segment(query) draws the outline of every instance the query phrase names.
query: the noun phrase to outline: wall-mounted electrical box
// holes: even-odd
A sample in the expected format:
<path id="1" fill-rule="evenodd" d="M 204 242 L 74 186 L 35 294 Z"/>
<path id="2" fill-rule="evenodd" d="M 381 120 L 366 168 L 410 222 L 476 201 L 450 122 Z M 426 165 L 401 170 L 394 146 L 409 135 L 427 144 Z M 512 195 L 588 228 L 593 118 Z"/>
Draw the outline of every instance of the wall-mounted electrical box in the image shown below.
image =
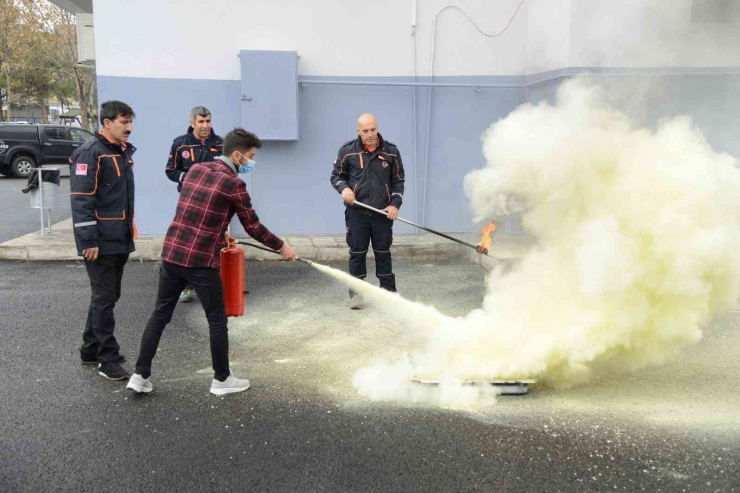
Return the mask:
<path id="1" fill-rule="evenodd" d="M 242 123 L 245 129 L 255 133 L 262 140 L 274 140 L 291 141 L 298 140 L 298 73 L 298 56 L 296 52 L 276 51 L 262 51 L 242 50 L 239 55 L 241 66 L 241 89 Z"/>

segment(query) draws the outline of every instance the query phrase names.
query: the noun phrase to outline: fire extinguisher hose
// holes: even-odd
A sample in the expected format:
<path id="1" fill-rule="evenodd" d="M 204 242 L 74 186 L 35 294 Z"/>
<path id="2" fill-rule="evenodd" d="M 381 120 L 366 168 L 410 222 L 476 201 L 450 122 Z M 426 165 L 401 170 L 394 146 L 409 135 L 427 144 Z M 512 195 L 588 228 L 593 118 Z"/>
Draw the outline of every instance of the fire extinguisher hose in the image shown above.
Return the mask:
<path id="1" fill-rule="evenodd" d="M 279 255 L 281 255 L 280 252 L 260 245 L 248 242 L 240 241 L 236 241 L 237 244 L 248 246 Z M 296 257 L 296 261 L 299 261 L 311 265 L 312 263 L 310 260 L 299 257 Z"/>

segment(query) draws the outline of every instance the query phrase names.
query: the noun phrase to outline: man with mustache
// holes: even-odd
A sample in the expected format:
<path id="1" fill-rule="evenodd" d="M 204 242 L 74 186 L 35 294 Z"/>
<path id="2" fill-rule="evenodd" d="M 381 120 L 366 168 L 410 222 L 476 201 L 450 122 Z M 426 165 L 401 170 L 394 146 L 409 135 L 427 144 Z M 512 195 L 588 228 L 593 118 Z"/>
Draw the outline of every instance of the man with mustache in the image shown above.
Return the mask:
<path id="1" fill-rule="evenodd" d="M 212 127 L 211 111 L 203 106 L 195 106 L 190 113 L 190 125 L 186 133 L 174 139 L 166 166 L 166 174 L 170 180 L 177 183 L 177 191 L 181 192 L 183 179 L 192 165 L 203 162 L 212 162 L 223 153 L 223 139 L 215 133 Z M 189 284 L 181 293 L 179 301 L 185 303 L 191 302 L 195 291 Z"/>
<path id="2" fill-rule="evenodd" d="M 345 143 L 339 150 L 330 178 L 333 188 L 340 193 L 345 204 L 346 241 L 350 249 L 349 272 L 352 276 L 362 279 L 366 278 L 366 257 L 371 240 L 375 256 L 376 272 L 381 288 L 396 292 L 395 276 L 392 271 L 391 252 L 393 221 L 397 218 L 403 199 L 405 175 L 400 153 L 397 147 L 379 134 L 376 118 L 371 114 L 363 114 L 358 118 L 357 138 Z M 350 290 L 350 309 L 361 309 L 363 305 L 362 295 Z M 387 216 L 372 212 L 355 205 L 354 200 L 387 212 Z"/>
<path id="3" fill-rule="evenodd" d="M 135 248 L 136 228 L 134 222 L 134 181 L 132 156 L 136 149 L 128 141 L 135 115 L 131 107 L 121 101 L 109 101 L 102 104 L 100 114 L 102 129 L 91 139 L 77 149 L 71 157 L 70 193 L 74 235 L 78 254 L 83 257 L 91 287 L 91 297 L 80 355 L 83 365 L 97 365 L 101 376 L 113 380 L 121 380 L 130 376 L 120 364 L 124 359 L 114 335 L 115 323 L 114 308 L 121 294 L 121 283 L 125 264 Z"/>

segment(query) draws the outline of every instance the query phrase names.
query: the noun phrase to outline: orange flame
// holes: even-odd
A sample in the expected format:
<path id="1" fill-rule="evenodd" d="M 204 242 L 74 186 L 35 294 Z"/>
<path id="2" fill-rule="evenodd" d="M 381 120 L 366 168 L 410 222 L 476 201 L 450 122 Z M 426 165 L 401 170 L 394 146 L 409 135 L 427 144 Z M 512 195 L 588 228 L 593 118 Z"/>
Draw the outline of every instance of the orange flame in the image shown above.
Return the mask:
<path id="1" fill-rule="evenodd" d="M 478 246 L 486 250 L 490 250 L 491 240 L 492 242 L 491 234 L 497 229 L 497 225 L 491 221 L 489 221 L 489 224 L 482 229 L 482 236 Z"/>

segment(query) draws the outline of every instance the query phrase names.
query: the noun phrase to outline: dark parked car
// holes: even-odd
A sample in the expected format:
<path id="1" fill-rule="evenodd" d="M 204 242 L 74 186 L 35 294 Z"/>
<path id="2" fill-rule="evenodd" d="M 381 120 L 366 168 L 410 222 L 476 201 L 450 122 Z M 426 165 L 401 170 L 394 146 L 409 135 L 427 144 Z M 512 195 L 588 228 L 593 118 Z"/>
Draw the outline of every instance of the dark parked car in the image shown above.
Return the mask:
<path id="1" fill-rule="evenodd" d="M 93 138 L 93 134 L 86 130 L 80 128 L 55 125 L 32 125 L 0 124 L 0 173 L 7 176 L 28 177 L 35 166 L 50 164 L 69 164 L 69 159 L 76 148 L 89 139 Z"/>

